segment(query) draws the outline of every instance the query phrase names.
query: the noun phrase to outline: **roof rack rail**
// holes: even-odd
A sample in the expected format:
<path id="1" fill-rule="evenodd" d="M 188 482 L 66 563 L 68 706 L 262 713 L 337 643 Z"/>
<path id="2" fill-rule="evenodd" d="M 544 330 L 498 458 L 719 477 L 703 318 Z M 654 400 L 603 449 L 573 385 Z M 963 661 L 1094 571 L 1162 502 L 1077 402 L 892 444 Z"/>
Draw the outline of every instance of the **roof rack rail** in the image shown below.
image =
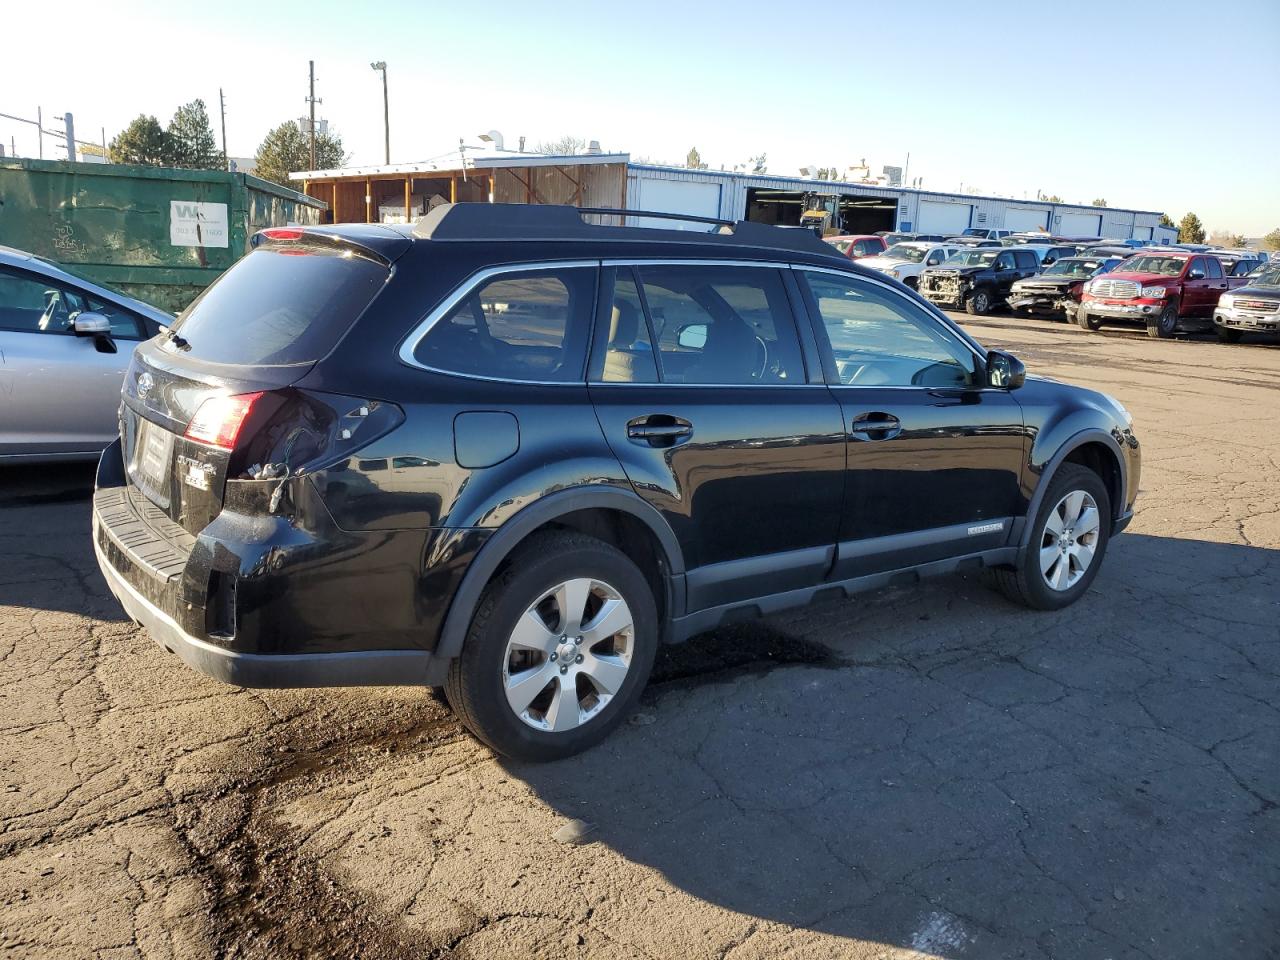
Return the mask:
<path id="1" fill-rule="evenodd" d="M 720 243 L 836 256 L 834 249 L 809 229 L 776 226 L 746 221 L 736 222 L 677 214 L 613 208 L 582 208 L 566 205 L 468 202 L 440 205 L 412 224 L 412 235 L 419 239 L 450 242 L 510 241 L 583 241 L 657 243 Z M 648 217 L 706 222 L 720 228 L 709 232 L 644 227 L 610 226 L 586 223 L 583 214 L 631 217 Z"/>
<path id="2" fill-rule="evenodd" d="M 605 215 L 616 215 L 626 217 L 637 217 L 653 219 L 667 219 L 733 227 L 736 221 L 725 219 L 658 211 L 636 210 L 621 208 L 589 207 L 576 208 L 580 214 Z"/>

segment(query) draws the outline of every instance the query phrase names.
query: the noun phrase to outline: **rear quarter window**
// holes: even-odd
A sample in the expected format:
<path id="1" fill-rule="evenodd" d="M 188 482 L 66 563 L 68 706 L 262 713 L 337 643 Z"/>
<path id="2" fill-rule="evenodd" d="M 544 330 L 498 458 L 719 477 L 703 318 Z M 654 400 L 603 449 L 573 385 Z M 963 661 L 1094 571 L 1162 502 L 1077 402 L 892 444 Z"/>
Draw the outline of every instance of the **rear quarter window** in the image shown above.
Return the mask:
<path id="1" fill-rule="evenodd" d="M 431 326 L 413 350 L 414 361 L 436 370 L 488 378 L 551 383 L 581 382 L 585 377 L 585 358 L 595 287 L 595 268 L 563 268 L 503 273 L 474 287 Z"/>
<path id="2" fill-rule="evenodd" d="M 313 363 L 328 354 L 382 289 L 390 273 L 387 265 L 348 246 L 302 242 L 274 244 L 256 249 L 232 267 L 184 311 L 171 327 L 185 342 L 188 355 L 208 362 L 262 366 Z M 165 349 L 178 349 L 177 345 L 167 341 Z"/>

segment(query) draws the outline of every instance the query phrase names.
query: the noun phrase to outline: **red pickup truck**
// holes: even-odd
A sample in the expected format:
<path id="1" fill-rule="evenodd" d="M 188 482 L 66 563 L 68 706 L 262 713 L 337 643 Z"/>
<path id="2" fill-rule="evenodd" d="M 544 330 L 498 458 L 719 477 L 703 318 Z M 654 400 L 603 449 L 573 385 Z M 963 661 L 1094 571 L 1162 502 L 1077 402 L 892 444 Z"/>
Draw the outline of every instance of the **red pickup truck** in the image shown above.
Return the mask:
<path id="1" fill-rule="evenodd" d="M 1145 324 L 1149 336 L 1163 338 L 1171 337 L 1180 325 L 1212 327 L 1214 308 L 1222 294 L 1245 283 L 1245 278 L 1228 277 L 1220 261 L 1214 256 L 1184 251 L 1144 251 L 1128 259 L 1111 272 L 1097 277 L 1086 284 L 1077 316 L 1078 325 L 1094 331 L 1107 322 L 1119 320 Z"/>

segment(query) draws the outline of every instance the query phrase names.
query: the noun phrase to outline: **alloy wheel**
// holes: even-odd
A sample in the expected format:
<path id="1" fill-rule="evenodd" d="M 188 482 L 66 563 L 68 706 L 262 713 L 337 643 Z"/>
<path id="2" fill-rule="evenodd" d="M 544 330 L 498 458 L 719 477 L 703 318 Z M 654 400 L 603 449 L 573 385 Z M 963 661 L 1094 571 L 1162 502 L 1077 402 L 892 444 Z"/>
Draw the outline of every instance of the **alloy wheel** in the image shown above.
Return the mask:
<path id="1" fill-rule="evenodd" d="M 1075 490 L 1066 494 L 1049 513 L 1042 532 L 1040 547 L 1040 568 L 1046 584 L 1055 591 L 1066 591 L 1075 586 L 1088 570 L 1094 559 L 1100 533 L 1101 515 L 1094 497 L 1082 490 Z"/>
<path id="2" fill-rule="evenodd" d="M 617 589 L 598 579 L 575 578 L 556 585 L 533 602 L 519 619 L 508 640 L 503 665 L 504 690 L 511 710 L 526 724 L 538 730 L 559 733 L 576 729 L 597 716 L 620 691 L 631 667 L 635 630 L 631 610 Z"/>

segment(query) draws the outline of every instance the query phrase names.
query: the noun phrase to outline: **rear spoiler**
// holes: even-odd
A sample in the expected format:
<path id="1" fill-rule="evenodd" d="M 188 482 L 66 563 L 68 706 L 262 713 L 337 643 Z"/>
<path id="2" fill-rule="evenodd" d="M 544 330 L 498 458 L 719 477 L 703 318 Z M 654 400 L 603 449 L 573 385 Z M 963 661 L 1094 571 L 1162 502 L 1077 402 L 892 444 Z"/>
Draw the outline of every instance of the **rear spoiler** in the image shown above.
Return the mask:
<path id="1" fill-rule="evenodd" d="M 346 248 L 388 267 L 412 245 L 412 241 L 402 233 L 376 225 L 352 225 L 316 227 L 292 225 L 265 228 L 254 234 L 250 241 L 252 248 L 257 249 L 265 244 L 306 243 L 340 249 Z"/>

